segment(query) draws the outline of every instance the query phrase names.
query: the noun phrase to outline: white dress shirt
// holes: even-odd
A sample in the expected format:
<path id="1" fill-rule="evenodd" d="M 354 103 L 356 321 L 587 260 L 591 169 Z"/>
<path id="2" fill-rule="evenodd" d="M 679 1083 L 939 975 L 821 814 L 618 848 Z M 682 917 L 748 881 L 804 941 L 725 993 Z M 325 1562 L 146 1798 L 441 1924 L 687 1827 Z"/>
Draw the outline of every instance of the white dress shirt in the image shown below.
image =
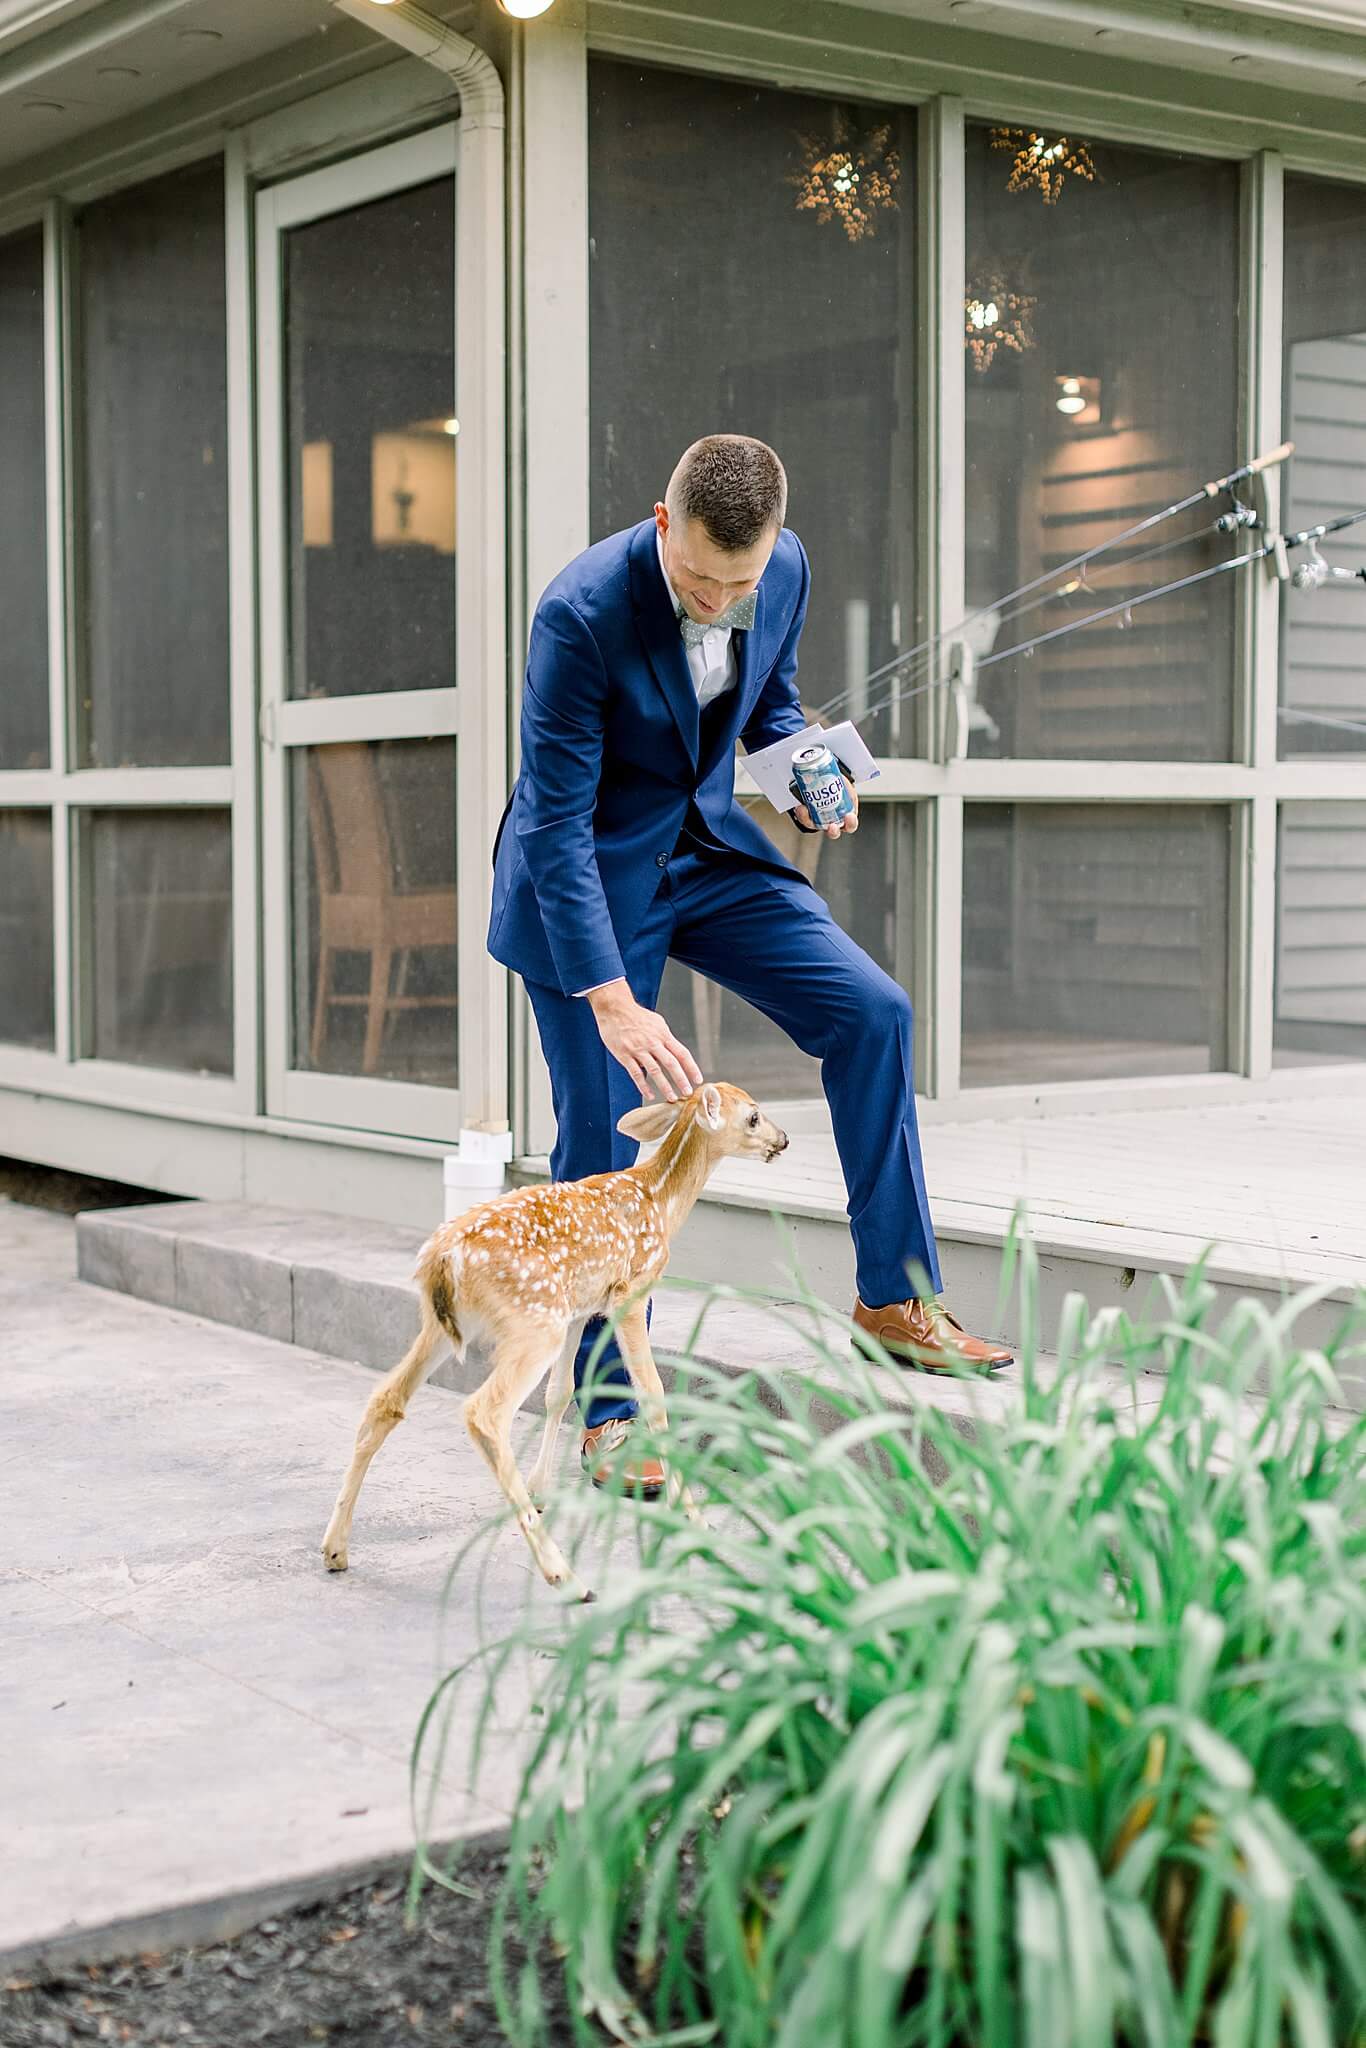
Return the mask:
<path id="1" fill-rule="evenodd" d="M 737 675 L 732 629 L 717 627 L 707 629 L 699 646 L 685 646 L 684 650 L 700 710 L 736 685 Z M 681 604 L 665 568 L 662 537 L 657 531 L 657 555 L 667 594 L 676 614 Z"/>

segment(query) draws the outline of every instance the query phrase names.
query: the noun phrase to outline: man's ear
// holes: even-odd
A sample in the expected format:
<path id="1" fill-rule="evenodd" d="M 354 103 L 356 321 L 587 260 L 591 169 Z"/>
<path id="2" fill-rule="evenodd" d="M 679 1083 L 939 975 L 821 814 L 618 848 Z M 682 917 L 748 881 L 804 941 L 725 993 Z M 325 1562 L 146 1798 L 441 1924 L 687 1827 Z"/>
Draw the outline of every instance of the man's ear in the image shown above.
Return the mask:
<path id="1" fill-rule="evenodd" d="M 617 1129 L 622 1134 L 643 1142 L 649 1142 L 665 1138 L 676 1122 L 683 1103 L 666 1101 L 649 1104 L 629 1112 L 619 1119 Z"/>
<path id="2" fill-rule="evenodd" d="M 723 1119 L 720 1092 L 714 1084 L 707 1084 L 702 1088 L 697 1115 L 697 1120 L 710 1130 L 716 1131 L 721 1128 Z"/>

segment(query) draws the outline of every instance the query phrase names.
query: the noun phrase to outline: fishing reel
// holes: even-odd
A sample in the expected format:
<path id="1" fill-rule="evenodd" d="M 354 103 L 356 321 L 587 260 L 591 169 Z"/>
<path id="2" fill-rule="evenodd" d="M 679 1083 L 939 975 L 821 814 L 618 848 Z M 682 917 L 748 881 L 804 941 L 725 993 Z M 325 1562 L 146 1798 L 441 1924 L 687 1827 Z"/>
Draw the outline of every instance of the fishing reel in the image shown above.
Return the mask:
<path id="1" fill-rule="evenodd" d="M 1269 463 L 1265 468 L 1249 466 L 1248 471 L 1223 482 L 1221 495 L 1227 499 L 1227 508 L 1214 520 L 1216 531 L 1222 535 L 1235 535 L 1243 531 L 1268 529 L 1271 524 L 1271 511 L 1267 485 L 1271 467 Z M 1289 453 L 1288 449 L 1275 454 Z"/>
<path id="2" fill-rule="evenodd" d="M 1233 534 L 1242 529 L 1259 529 L 1264 522 L 1262 513 L 1256 508 L 1245 503 L 1234 493 L 1230 493 L 1231 502 L 1230 509 L 1219 516 L 1215 522 L 1216 530 L 1222 534 Z"/>
<path id="3" fill-rule="evenodd" d="M 1293 588 L 1300 591 L 1317 589 L 1331 582 L 1366 582 L 1366 567 L 1349 570 L 1330 563 L 1323 558 L 1315 538 L 1307 541 L 1308 559 L 1295 565 L 1289 579 Z"/>

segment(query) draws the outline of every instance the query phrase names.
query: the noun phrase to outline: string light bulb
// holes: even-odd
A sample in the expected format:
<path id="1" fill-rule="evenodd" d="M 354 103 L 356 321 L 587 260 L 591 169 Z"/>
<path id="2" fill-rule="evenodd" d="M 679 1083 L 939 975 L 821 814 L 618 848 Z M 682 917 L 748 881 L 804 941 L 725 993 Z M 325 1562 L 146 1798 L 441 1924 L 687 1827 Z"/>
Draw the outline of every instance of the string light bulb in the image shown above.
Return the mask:
<path id="1" fill-rule="evenodd" d="M 1032 319 L 1036 297 L 1013 290 L 1004 275 L 993 267 L 970 279 L 964 298 L 965 342 L 977 371 L 984 374 L 1001 348 L 1022 354 L 1034 346 Z"/>
<path id="2" fill-rule="evenodd" d="M 1015 154 L 1007 189 L 1014 194 L 1037 187 L 1046 205 L 1055 204 L 1069 175 L 1085 182 L 1096 182 L 1097 172 L 1090 148 L 1083 142 L 1074 142 L 1065 136 L 1048 137 L 1036 131 L 1013 127 L 993 127 L 990 131 L 990 145 L 995 150 L 1009 150 Z"/>
<path id="3" fill-rule="evenodd" d="M 878 214 L 896 209 L 901 159 L 888 124 L 858 133 L 842 112 L 835 121 L 833 141 L 800 137 L 805 163 L 788 181 L 798 190 L 797 210 L 813 212 L 821 226 L 838 221 L 850 242 L 858 242 L 875 234 Z"/>

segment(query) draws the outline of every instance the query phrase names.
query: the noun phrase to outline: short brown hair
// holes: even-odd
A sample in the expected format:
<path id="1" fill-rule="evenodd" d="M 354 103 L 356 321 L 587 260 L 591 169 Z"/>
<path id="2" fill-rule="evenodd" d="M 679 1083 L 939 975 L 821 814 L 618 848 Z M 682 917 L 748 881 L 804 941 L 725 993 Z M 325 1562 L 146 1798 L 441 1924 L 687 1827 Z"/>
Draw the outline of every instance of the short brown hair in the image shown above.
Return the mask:
<path id="1" fill-rule="evenodd" d="M 737 434 L 716 434 L 698 440 L 684 452 L 670 480 L 665 500 L 672 515 L 700 521 L 714 545 L 731 552 L 753 547 L 773 526 L 782 527 L 786 511 L 787 479 L 783 464 L 772 448 L 756 438 Z"/>

